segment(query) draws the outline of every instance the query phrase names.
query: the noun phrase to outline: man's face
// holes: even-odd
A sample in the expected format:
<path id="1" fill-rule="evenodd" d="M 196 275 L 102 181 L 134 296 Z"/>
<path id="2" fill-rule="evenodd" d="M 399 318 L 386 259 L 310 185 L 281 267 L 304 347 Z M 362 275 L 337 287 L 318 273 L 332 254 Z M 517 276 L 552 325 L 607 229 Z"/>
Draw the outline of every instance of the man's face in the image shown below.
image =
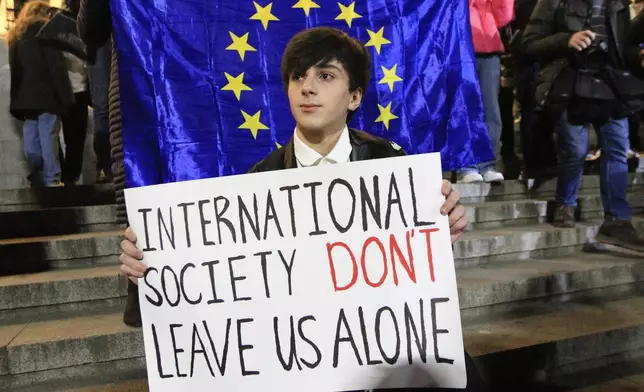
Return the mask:
<path id="1" fill-rule="evenodd" d="M 288 95 L 291 111 L 296 121 L 299 131 L 306 133 L 313 132 L 317 133 L 339 131 L 345 126 L 348 111 L 356 110 L 360 104 L 362 93 L 359 88 L 356 92 L 349 92 L 349 76 L 342 64 L 333 59 L 329 63 L 311 67 L 302 76 L 290 78 L 288 89 Z"/>

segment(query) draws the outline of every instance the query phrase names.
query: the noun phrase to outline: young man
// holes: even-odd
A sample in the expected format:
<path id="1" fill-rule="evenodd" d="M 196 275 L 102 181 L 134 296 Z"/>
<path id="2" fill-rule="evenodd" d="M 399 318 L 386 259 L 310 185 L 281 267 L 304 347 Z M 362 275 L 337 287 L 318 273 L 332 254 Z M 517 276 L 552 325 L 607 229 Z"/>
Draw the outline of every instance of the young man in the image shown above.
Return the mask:
<path id="1" fill-rule="evenodd" d="M 354 129 L 349 129 L 347 123 L 359 106 L 370 80 L 371 63 L 368 52 L 362 43 L 339 30 L 328 28 L 314 28 L 298 33 L 288 44 L 282 59 L 281 73 L 296 124 L 294 135 L 287 145 L 275 151 L 254 166 L 249 172 L 259 172 L 400 156 L 405 154 L 400 148 L 388 141 Z M 468 222 L 464 207 L 458 203 L 459 196 L 448 181 L 444 181 L 442 191 L 447 200 L 441 208 L 441 213 L 448 215 L 452 242 L 456 241 L 467 227 Z M 125 234 L 126 239 L 122 243 L 121 272 L 129 277 L 136 284 L 148 268 L 142 261 L 143 253 L 135 247 L 136 234 L 129 228 Z M 468 384 L 467 391 L 481 391 L 480 380 L 471 359 L 467 356 Z"/>

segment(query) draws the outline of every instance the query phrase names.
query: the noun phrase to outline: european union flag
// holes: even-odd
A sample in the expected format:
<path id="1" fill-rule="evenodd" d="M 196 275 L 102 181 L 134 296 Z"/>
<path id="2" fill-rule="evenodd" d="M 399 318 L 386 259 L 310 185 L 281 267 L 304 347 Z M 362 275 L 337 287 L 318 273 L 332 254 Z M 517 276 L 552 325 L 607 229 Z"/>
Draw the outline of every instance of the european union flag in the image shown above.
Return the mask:
<path id="1" fill-rule="evenodd" d="M 472 43 L 467 0 L 139 0 L 112 0 L 115 44 L 119 68 L 123 138 L 127 186 L 132 187 L 242 173 L 291 137 L 295 126 L 280 75 L 281 56 L 289 39 L 304 28 L 323 26 L 340 28 L 365 43 L 372 56 L 372 82 L 350 126 L 393 140 L 411 154 L 441 151 L 444 170 L 448 170 L 494 159 L 484 120 Z"/>

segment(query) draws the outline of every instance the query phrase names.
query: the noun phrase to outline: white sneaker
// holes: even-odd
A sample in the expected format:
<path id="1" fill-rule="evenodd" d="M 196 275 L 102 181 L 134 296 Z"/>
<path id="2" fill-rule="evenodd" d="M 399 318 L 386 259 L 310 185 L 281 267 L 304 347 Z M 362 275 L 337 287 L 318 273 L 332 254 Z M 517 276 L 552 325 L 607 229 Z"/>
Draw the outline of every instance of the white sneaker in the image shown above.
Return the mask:
<path id="1" fill-rule="evenodd" d="M 483 182 L 484 180 L 483 176 L 476 172 L 471 172 L 463 175 L 459 178 L 458 182 L 461 183 L 472 183 Z"/>
<path id="2" fill-rule="evenodd" d="M 484 173 L 482 177 L 485 182 L 489 183 L 493 183 L 500 182 L 504 181 L 504 177 L 502 173 L 494 171 L 495 170 L 491 170 L 485 173 Z"/>

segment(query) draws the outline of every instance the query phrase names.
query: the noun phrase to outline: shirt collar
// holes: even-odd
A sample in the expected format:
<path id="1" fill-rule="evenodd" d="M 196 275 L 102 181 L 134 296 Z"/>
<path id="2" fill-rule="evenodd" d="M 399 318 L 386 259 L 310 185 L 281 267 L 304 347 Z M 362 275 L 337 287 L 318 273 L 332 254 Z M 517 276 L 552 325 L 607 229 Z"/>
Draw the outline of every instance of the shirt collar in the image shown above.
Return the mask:
<path id="1" fill-rule="evenodd" d="M 348 127 L 345 125 L 338 141 L 331 151 L 324 157 L 307 145 L 298 137 L 298 133 L 294 131 L 294 153 L 299 166 L 305 167 L 318 165 L 322 160 L 326 160 L 329 163 L 345 163 L 349 162 L 352 150 L 352 146 L 350 140 Z"/>

